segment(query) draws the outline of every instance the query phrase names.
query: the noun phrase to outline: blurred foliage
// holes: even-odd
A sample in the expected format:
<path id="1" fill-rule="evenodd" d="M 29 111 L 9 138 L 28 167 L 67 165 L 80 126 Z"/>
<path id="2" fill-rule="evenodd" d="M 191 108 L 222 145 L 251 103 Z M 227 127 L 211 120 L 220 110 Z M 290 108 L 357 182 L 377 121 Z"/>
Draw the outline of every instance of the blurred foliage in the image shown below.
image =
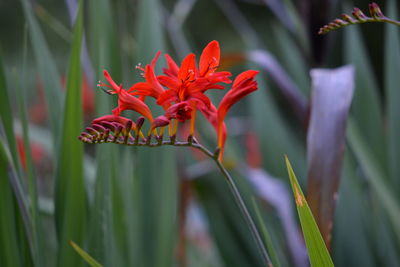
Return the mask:
<path id="1" fill-rule="evenodd" d="M 399 105 L 400 89 L 398 66 L 400 61 L 399 28 L 388 24 L 355 25 L 323 36 L 317 34 L 319 28 L 356 6 L 367 12 L 369 1 L 295 0 L 92 0 L 82 1 L 81 22 L 75 23 L 78 1 L 22 0 L 0 2 L 0 219 L 0 266 L 84 266 L 84 262 L 69 244 L 70 239 L 104 266 L 263 266 L 250 234 L 225 182 L 211 163 L 188 148 L 136 148 L 105 145 L 91 146 L 81 144 L 77 138 L 81 130 L 97 115 L 110 114 L 116 100 L 95 87 L 103 69 L 109 70 L 117 82 L 128 84 L 142 79 L 135 67 L 138 63 L 147 64 L 159 49 L 180 61 L 188 52 L 199 53 L 210 40 L 219 40 L 222 50 L 222 66 L 235 74 L 249 68 L 261 70 L 258 80 L 259 90 L 230 111 L 228 123 L 229 133 L 225 164 L 234 177 L 253 216 L 269 234 L 268 242 L 281 266 L 308 266 L 299 222 L 290 219 L 295 213 L 294 200 L 286 201 L 285 195 L 291 189 L 282 155 L 288 155 L 306 196 L 314 196 L 330 184 L 325 180 L 332 175 L 320 175 L 321 186 L 306 190 L 310 169 L 307 147 L 318 142 L 333 143 L 321 130 L 316 140 L 309 139 L 309 118 L 312 113 L 313 81 L 308 72 L 314 68 L 334 68 L 351 63 L 355 70 L 355 88 L 350 115 L 344 114 L 344 125 L 338 128 L 347 135 L 345 144 L 315 152 L 327 164 L 327 154 L 344 151 L 335 167 L 339 189 L 330 188 L 333 195 L 332 224 L 322 226 L 331 229 L 332 241 L 330 252 L 335 266 L 400 266 L 399 143 L 400 122 Z M 197 123 L 198 139 L 210 149 L 216 146 L 216 137 L 212 128 L 201 117 Z M 378 2 L 386 16 L 399 19 L 399 6 L 396 0 Z M 252 196 L 260 203 L 258 214 L 251 206 Z M 335 126 L 337 117 L 333 115 L 325 120 Z M 257 173 L 260 180 L 249 179 L 251 172 Z M 215 101 L 223 95 L 215 92 Z M 279 187 L 282 191 L 266 190 Z M 332 98 L 333 103 L 344 99 Z"/>

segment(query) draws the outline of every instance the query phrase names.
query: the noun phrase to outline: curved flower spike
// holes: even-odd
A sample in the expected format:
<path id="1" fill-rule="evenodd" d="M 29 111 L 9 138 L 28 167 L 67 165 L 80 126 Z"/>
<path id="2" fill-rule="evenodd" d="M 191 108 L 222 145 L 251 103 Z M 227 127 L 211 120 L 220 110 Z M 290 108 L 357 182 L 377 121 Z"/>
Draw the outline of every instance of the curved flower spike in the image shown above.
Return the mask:
<path id="1" fill-rule="evenodd" d="M 258 89 L 257 83 L 254 79 L 259 72 L 254 70 L 248 70 L 238 75 L 233 84 L 232 88 L 223 98 L 218 108 L 217 112 L 218 142 L 218 147 L 221 149 L 220 158 L 221 160 L 223 156 L 224 147 L 225 143 L 224 130 L 224 121 L 225 117 L 231 106 L 247 95 Z"/>
<path id="2" fill-rule="evenodd" d="M 354 8 L 351 13 L 353 17 L 346 14 L 342 14 L 341 17 L 334 20 L 328 24 L 324 26 L 319 30 L 318 34 L 325 34 L 331 31 L 345 27 L 354 24 L 358 24 L 370 22 L 383 22 L 390 23 L 395 25 L 400 26 L 400 21 L 399 21 L 386 17 L 381 10 L 378 4 L 374 3 L 370 3 L 369 8 L 370 16 L 365 15 L 359 8 Z"/>

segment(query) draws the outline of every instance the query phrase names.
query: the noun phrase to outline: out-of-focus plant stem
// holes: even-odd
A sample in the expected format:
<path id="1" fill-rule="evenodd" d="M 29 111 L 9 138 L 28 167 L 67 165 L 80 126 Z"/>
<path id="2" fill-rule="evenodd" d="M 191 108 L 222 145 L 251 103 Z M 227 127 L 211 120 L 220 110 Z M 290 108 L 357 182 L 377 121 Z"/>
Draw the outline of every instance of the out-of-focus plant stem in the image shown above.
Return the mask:
<path id="1" fill-rule="evenodd" d="M 197 149 L 201 151 L 215 162 L 227 182 L 232 193 L 239 208 L 242 213 L 255 241 L 264 261 L 266 265 L 272 267 L 272 263 L 266 249 L 263 243 L 259 232 L 247 208 L 233 179 L 222 163 L 218 158 L 219 153 L 211 153 L 210 151 L 200 144 L 191 142 L 179 142 L 174 145 L 181 146 L 189 146 Z"/>
<path id="2" fill-rule="evenodd" d="M 80 140 L 86 143 L 92 144 L 107 143 L 113 143 L 132 146 L 142 146 L 151 147 L 168 146 L 191 147 L 199 150 L 215 162 L 227 182 L 237 204 L 250 230 L 258 248 L 267 267 L 273 267 L 272 263 L 256 226 L 245 204 L 233 179 L 219 159 L 220 150 L 218 148 L 215 153 L 210 152 L 207 148 L 197 142 L 193 136 L 189 136 L 188 141 L 183 142 L 181 141 L 177 141 L 175 136 L 170 137 L 170 140 L 162 141 L 162 137 L 157 137 L 157 143 L 151 142 L 151 135 L 143 141 L 139 141 L 139 138 L 130 142 L 125 137 L 121 140 L 118 136 L 111 138 L 106 134 L 98 139 L 95 137 L 89 138 L 81 136 Z"/>

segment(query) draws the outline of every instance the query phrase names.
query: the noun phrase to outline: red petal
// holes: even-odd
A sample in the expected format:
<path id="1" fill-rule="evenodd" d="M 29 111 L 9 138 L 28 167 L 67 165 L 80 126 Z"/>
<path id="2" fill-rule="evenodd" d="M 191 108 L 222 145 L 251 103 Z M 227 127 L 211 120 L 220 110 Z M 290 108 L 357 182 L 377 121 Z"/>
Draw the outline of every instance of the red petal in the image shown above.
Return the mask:
<path id="1" fill-rule="evenodd" d="M 167 126 L 170 122 L 170 121 L 166 116 L 162 115 L 158 117 L 154 119 L 154 120 L 151 126 L 152 129 L 156 128 L 161 127 Z"/>
<path id="2" fill-rule="evenodd" d="M 209 73 L 213 73 L 218 66 L 220 61 L 220 49 L 219 44 L 218 42 L 214 40 L 214 41 L 210 42 L 204 49 L 201 55 L 199 65 L 200 72 L 200 76 L 204 76 Z"/>
<path id="3" fill-rule="evenodd" d="M 151 66 L 154 68 L 155 65 L 157 60 L 158 60 L 159 57 L 161 53 L 161 51 L 158 51 L 155 56 L 153 60 L 151 62 Z"/>
<path id="4" fill-rule="evenodd" d="M 185 57 L 185 58 L 182 62 L 181 66 L 178 73 L 178 77 L 181 81 L 185 81 L 190 80 L 192 76 L 194 76 L 195 71 L 196 67 L 195 60 L 195 54 L 192 53 Z"/>
<path id="5" fill-rule="evenodd" d="M 165 54 L 165 57 L 167 62 L 168 68 L 164 68 L 163 71 L 165 75 L 172 77 L 176 77 L 178 76 L 179 68 L 173 59 L 167 54 Z"/>
<path id="6" fill-rule="evenodd" d="M 244 72 L 243 72 L 236 77 L 232 86 L 233 87 L 237 86 L 240 82 L 242 82 L 247 79 L 252 79 L 260 72 L 258 71 L 253 70 L 249 70 Z"/>
<path id="7" fill-rule="evenodd" d="M 165 114 L 165 116 L 169 119 L 177 119 L 182 122 L 191 119 L 192 109 L 192 108 L 189 102 L 184 101 L 186 102 L 180 102 L 175 104 L 168 108 Z"/>
<path id="8" fill-rule="evenodd" d="M 170 76 L 162 76 L 162 75 L 157 77 L 160 83 L 164 86 L 170 89 L 174 89 L 177 90 L 180 85 L 180 83 L 177 79 L 169 77 Z"/>
<path id="9" fill-rule="evenodd" d="M 112 90 L 113 88 L 116 93 L 119 93 L 121 89 L 121 86 L 118 86 L 113 80 L 108 72 L 109 71 L 103 70 L 104 77 L 105 77 L 111 86 Z"/>
<path id="10" fill-rule="evenodd" d="M 151 121 L 153 121 L 153 118 L 150 110 L 146 104 L 144 102 L 137 98 L 131 95 L 124 90 L 121 90 L 120 94 L 117 96 L 119 96 L 118 105 L 119 111 L 121 112 L 125 110 L 132 110 L 138 112 Z"/>
<path id="11" fill-rule="evenodd" d="M 110 122 L 117 122 L 123 124 L 121 125 L 126 125 L 130 119 L 125 118 L 125 117 L 113 115 L 106 115 L 101 117 L 100 117 L 93 120 L 92 123 L 93 124 L 100 124 L 100 123 L 105 121 Z"/>
<path id="12" fill-rule="evenodd" d="M 176 91 L 170 89 L 165 91 L 159 96 L 157 100 L 157 104 L 162 106 L 165 104 L 169 104 L 175 101 L 179 100 L 179 98 Z"/>

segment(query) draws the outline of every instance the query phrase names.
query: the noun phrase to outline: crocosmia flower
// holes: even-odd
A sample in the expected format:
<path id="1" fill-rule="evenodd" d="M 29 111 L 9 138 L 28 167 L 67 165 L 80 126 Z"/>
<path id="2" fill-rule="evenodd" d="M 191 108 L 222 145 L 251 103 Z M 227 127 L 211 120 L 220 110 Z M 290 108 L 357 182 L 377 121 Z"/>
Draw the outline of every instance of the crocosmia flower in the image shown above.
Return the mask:
<path id="1" fill-rule="evenodd" d="M 113 80 L 108 72 L 104 69 L 104 76 L 108 83 L 98 83 L 107 93 L 118 96 L 118 106 L 112 110 L 112 115 L 106 115 L 94 120 L 91 127 L 86 128 L 86 132 L 82 133 L 80 139 L 87 143 L 110 142 L 122 143 L 130 145 L 145 145 L 152 146 L 166 144 L 175 144 L 176 134 L 178 123 L 184 123 L 190 120 L 190 129 L 187 143 L 179 143 L 183 145 L 196 142 L 194 138 L 196 114 L 199 110 L 214 128 L 217 134 L 218 142 L 219 159 L 222 159 L 227 133 L 227 128 L 224 121 L 227 113 L 233 104 L 257 89 L 255 78 L 259 71 L 251 70 L 245 71 L 237 76 L 232 85 L 217 107 L 211 101 L 207 94 L 209 89 L 218 89 L 223 90 L 227 85 L 232 83 L 230 78 L 232 74 L 227 71 L 218 71 L 220 60 L 220 47 L 218 41 L 212 41 L 204 48 L 197 65 L 195 53 L 188 54 L 179 65 L 167 53 L 165 56 L 167 67 L 163 69 L 163 75 L 156 75 L 155 68 L 161 52 L 157 53 L 151 63 L 144 67 L 138 66 L 142 73 L 143 81 L 134 84 L 129 89 L 125 89 Z M 155 98 L 157 104 L 163 108 L 164 113 L 155 118 L 145 102 L 147 97 Z M 135 123 L 121 114 L 126 110 L 132 110 L 142 115 Z M 146 138 L 141 131 L 145 117 L 151 124 Z M 168 126 L 170 141 L 163 141 L 164 127 Z M 156 139 L 157 143 L 150 142 L 153 135 Z M 135 131 L 135 136 L 131 135 L 129 131 Z"/>

